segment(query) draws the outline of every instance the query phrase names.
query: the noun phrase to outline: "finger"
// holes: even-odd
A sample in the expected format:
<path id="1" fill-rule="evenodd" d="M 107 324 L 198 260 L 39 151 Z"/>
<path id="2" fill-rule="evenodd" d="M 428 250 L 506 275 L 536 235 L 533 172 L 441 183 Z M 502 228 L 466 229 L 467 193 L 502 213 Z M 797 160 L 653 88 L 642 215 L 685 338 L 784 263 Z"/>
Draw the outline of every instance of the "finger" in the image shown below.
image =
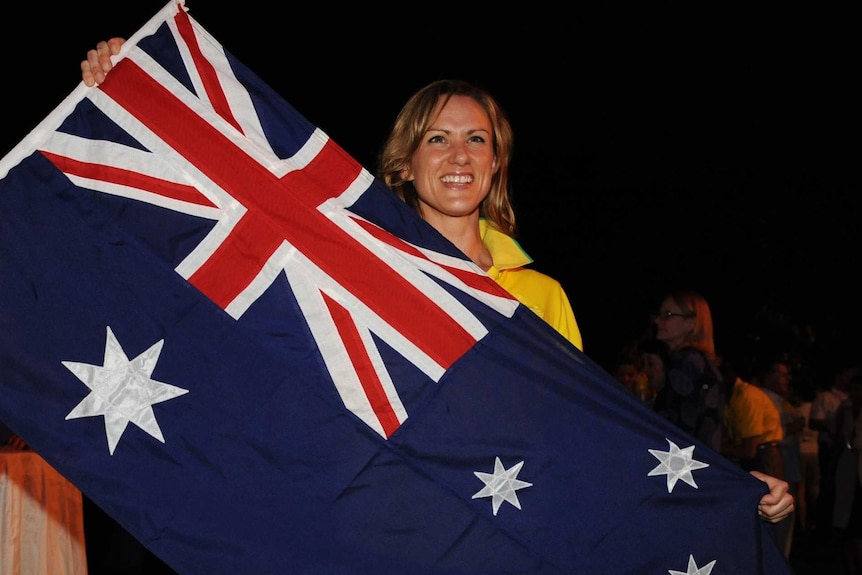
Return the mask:
<path id="1" fill-rule="evenodd" d="M 110 49 L 107 43 L 103 41 L 98 43 L 95 49 L 92 49 L 87 52 L 87 59 L 81 63 L 82 79 L 86 85 L 91 86 L 95 84 L 101 84 L 105 79 L 105 75 L 112 67 L 112 63 L 110 59 Z"/>
<path id="2" fill-rule="evenodd" d="M 112 55 L 118 55 L 120 51 L 122 46 L 125 42 L 125 38 L 116 37 L 109 39 L 107 43 L 109 48 Z"/>
<path id="3" fill-rule="evenodd" d="M 758 507 L 758 513 L 761 518 L 772 523 L 777 523 L 791 515 L 795 508 L 795 504 L 791 503 L 782 509 L 780 504 L 769 504 L 761 503 Z"/>
<path id="4" fill-rule="evenodd" d="M 83 60 L 81 63 L 82 79 L 85 85 L 92 87 L 97 83 L 97 78 L 93 71 L 93 67 L 89 61 L 90 60 Z M 102 75 L 102 81 L 104 78 L 104 74 L 97 68 L 96 68 Z"/>
<path id="5" fill-rule="evenodd" d="M 105 74 L 112 69 L 113 65 L 112 60 L 111 62 L 112 49 L 108 42 L 102 41 L 96 45 L 97 63 Z"/>

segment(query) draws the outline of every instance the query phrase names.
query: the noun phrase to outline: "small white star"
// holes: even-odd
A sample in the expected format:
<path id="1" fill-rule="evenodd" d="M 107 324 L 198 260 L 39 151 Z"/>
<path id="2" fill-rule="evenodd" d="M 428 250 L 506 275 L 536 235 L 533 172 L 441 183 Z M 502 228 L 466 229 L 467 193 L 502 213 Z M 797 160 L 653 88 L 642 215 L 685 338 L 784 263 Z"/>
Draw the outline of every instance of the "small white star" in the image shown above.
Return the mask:
<path id="1" fill-rule="evenodd" d="M 713 568 L 718 561 L 714 560 L 699 569 L 692 555 L 690 555 L 687 570 L 686 572 L 671 570 L 667 571 L 671 575 L 710 575 Z"/>
<path id="2" fill-rule="evenodd" d="M 159 341 L 133 360 L 129 361 L 109 326 L 108 327 L 103 367 L 78 362 L 62 361 L 64 365 L 92 391 L 66 416 L 66 420 L 83 417 L 104 415 L 109 451 L 113 453 L 127 425 L 130 421 L 164 444 L 164 439 L 151 406 L 187 393 L 188 390 L 159 382 L 150 378 L 157 362 L 164 340 Z"/>
<path id="3" fill-rule="evenodd" d="M 473 473 L 485 483 L 485 487 L 471 497 L 475 498 L 492 497 L 492 505 L 493 513 L 495 517 L 503 501 L 507 501 L 517 508 L 522 509 L 516 493 L 517 490 L 532 486 L 532 483 L 518 480 L 517 476 L 525 462 L 523 460 L 506 471 L 499 457 L 495 457 L 494 474 L 485 473 L 477 471 Z"/>
<path id="4" fill-rule="evenodd" d="M 681 450 L 672 440 L 667 439 L 671 449 L 667 452 L 649 449 L 650 453 L 658 459 L 661 463 L 649 472 L 648 476 L 667 475 L 667 489 L 670 494 L 679 479 L 695 488 L 698 488 L 690 471 L 708 467 L 708 464 L 692 459 L 694 445 Z"/>

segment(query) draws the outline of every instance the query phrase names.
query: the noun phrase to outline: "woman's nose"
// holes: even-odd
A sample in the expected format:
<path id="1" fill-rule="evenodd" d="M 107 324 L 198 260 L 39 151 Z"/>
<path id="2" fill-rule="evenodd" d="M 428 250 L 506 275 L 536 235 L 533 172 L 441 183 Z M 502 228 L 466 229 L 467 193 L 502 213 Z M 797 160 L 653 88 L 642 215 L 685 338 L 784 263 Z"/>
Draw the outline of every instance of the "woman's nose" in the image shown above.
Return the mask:
<path id="1" fill-rule="evenodd" d="M 468 162 L 469 157 L 467 153 L 466 145 L 457 143 L 453 145 L 451 152 L 450 159 L 452 163 L 460 164 L 464 164 Z"/>

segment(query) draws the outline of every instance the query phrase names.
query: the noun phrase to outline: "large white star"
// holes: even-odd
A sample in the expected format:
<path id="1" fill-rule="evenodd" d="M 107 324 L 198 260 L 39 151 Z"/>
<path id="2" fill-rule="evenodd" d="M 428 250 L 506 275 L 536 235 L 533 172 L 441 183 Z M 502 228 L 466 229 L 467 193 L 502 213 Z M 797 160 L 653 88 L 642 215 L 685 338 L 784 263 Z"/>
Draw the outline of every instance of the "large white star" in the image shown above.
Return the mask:
<path id="1" fill-rule="evenodd" d="M 687 570 L 686 572 L 671 570 L 667 571 L 671 575 L 710 575 L 713 568 L 718 561 L 714 560 L 699 569 L 692 555 L 690 555 Z"/>
<path id="2" fill-rule="evenodd" d="M 187 393 L 188 390 L 159 382 L 150 378 L 157 362 L 164 340 L 159 341 L 130 362 L 108 325 L 103 366 L 99 366 L 76 362 L 62 361 L 64 365 L 92 391 L 66 416 L 66 420 L 83 417 L 104 415 L 109 451 L 113 453 L 127 425 L 130 421 L 161 442 L 165 442 L 151 406 Z"/>
<path id="3" fill-rule="evenodd" d="M 698 488 L 690 471 L 708 467 L 708 464 L 692 459 L 694 445 L 681 450 L 674 442 L 666 438 L 670 446 L 670 450 L 666 452 L 658 450 L 649 449 L 650 453 L 658 459 L 661 463 L 649 472 L 648 476 L 667 474 L 667 490 L 670 494 L 679 479 L 695 488 Z"/>
<path id="4" fill-rule="evenodd" d="M 518 480 L 517 476 L 525 462 L 523 460 L 506 471 L 499 457 L 495 457 L 494 473 L 490 474 L 477 471 L 473 473 L 485 483 L 485 487 L 471 497 L 475 498 L 492 497 L 492 504 L 493 514 L 496 515 L 503 501 L 507 501 L 517 508 L 522 509 L 516 493 L 517 490 L 532 486 L 532 483 Z"/>

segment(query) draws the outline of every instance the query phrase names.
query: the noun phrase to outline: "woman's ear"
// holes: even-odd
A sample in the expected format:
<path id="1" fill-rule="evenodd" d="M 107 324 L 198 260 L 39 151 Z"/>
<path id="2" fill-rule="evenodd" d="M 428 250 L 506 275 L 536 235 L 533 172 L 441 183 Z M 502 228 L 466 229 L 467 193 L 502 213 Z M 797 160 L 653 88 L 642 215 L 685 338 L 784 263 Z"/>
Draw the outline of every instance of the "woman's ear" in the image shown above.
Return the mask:
<path id="1" fill-rule="evenodd" d="M 405 182 L 408 181 L 412 181 L 414 178 L 412 172 L 409 165 L 405 165 L 405 166 L 401 168 L 400 172 L 401 180 Z"/>

